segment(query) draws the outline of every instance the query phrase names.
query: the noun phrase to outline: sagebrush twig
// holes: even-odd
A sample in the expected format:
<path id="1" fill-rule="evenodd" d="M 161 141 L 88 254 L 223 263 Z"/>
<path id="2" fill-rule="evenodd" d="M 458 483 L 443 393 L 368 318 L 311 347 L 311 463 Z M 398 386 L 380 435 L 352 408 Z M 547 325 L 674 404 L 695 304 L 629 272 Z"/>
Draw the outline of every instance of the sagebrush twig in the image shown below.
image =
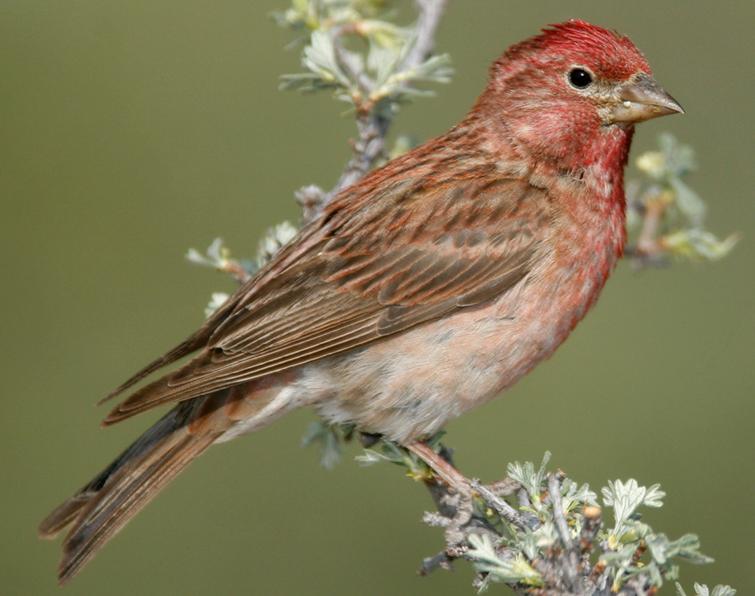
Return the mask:
<path id="1" fill-rule="evenodd" d="M 354 69 L 343 48 L 341 36 L 355 33 L 355 28 L 342 25 L 333 31 L 335 53 L 341 66 L 345 68 L 356 83 L 363 99 L 357 104 L 355 109 L 358 138 L 352 143 L 353 153 L 336 183 L 329 191 L 319 193 L 319 204 L 305 213 L 305 222 L 314 217 L 337 195 L 343 190 L 354 184 L 373 168 L 377 162 L 385 153 L 386 138 L 392 122 L 390 115 L 369 98 L 377 85 L 364 72 Z M 408 71 L 416 68 L 430 56 L 435 44 L 435 35 L 444 11 L 447 5 L 447 0 L 416 0 L 419 15 L 413 30 L 416 32 L 411 46 L 403 59 L 395 68 L 396 72 Z M 310 189 L 309 197 L 315 196 Z"/>

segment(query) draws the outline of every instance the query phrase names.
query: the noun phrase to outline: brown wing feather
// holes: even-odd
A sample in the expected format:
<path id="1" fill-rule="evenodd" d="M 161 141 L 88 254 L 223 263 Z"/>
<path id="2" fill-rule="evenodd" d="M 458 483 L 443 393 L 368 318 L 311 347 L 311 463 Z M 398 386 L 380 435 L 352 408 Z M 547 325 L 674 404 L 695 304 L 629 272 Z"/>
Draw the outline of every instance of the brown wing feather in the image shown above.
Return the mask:
<path id="1" fill-rule="evenodd" d="M 520 282 L 526 275 L 540 240 L 529 225 L 548 208 L 547 195 L 518 179 L 482 183 L 476 176 L 427 190 L 422 180 L 404 181 L 380 193 L 376 203 L 357 208 L 352 201 L 367 200 L 363 197 L 348 197 L 333 206 L 324 217 L 320 234 L 309 232 L 309 249 L 254 289 L 248 297 L 236 298 L 233 308 L 216 327 L 202 353 L 182 369 L 140 389 L 112 411 L 104 423 L 112 423 L 168 401 L 185 400 L 249 380 L 337 354 L 499 296 Z"/>

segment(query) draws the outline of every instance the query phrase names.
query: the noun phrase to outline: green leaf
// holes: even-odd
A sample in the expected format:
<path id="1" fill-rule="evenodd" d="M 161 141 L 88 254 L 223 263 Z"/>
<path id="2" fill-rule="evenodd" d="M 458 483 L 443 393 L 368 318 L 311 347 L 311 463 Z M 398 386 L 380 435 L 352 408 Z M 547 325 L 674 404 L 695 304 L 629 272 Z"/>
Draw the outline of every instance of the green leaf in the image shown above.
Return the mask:
<path id="1" fill-rule="evenodd" d="M 212 314 L 226 302 L 229 297 L 229 294 L 222 292 L 214 292 L 211 294 L 211 298 L 204 310 L 205 318 L 209 318 Z"/>
<path id="2" fill-rule="evenodd" d="M 538 587 L 543 586 L 543 578 L 527 561 L 522 555 L 517 553 L 513 557 L 504 559 L 498 555 L 489 536 L 471 534 L 469 538 L 470 546 L 465 556 L 472 561 L 477 570 L 491 575 L 495 581 L 513 584 L 521 583 L 529 586 Z"/>
<path id="3" fill-rule="evenodd" d="M 330 424 L 317 420 L 310 424 L 301 441 L 302 447 L 306 447 L 312 445 L 319 445 L 321 451 L 320 458 L 320 462 L 323 467 L 327 469 L 332 469 L 341 460 L 341 439 L 336 428 Z"/>
<path id="4" fill-rule="evenodd" d="M 694 226 L 701 226 L 706 214 L 706 205 L 699 195 L 683 182 L 680 178 L 674 177 L 669 180 L 669 184 L 674 192 L 675 204 L 684 217 Z"/>
<path id="5" fill-rule="evenodd" d="M 635 479 L 630 479 L 625 483 L 620 480 L 609 482 L 607 487 L 602 488 L 603 501 L 605 505 L 614 509 L 615 526 L 613 532 L 617 537 L 621 536 L 625 530 L 624 525 L 640 506 L 654 507 L 658 508 L 662 506 L 662 500 L 665 494 L 660 488 L 660 484 L 655 484 L 649 487 L 640 486 Z"/>
<path id="6" fill-rule="evenodd" d="M 686 534 L 674 541 L 670 541 L 665 534 L 659 534 L 646 537 L 646 542 L 653 560 L 662 565 L 666 563 L 673 558 L 679 558 L 695 564 L 707 564 L 713 562 L 713 559 L 705 555 L 700 552 L 700 543 L 698 537 L 693 534 Z"/>
<path id="7" fill-rule="evenodd" d="M 258 268 L 260 268 L 270 260 L 278 251 L 295 237 L 297 233 L 297 228 L 287 221 L 284 221 L 268 229 L 266 233 L 259 242 L 256 259 Z"/>
<path id="8" fill-rule="evenodd" d="M 536 471 L 532 462 L 526 462 L 522 464 L 518 461 L 508 464 L 507 469 L 508 476 L 521 484 L 525 489 L 534 503 L 540 503 L 540 495 L 545 489 L 546 466 L 551 457 L 551 453 L 546 451 L 544 455 L 539 469 Z"/>
<path id="9" fill-rule="evenodd" d="M 707 586 L 708 585 L 694 583 L 695 596 L 735 596 L 736 590 L 727 585 L 716 585 L 711 592 Z M 677 581 L 676 586 L 677 596 L 687 596 L 681 585 Z"/>
<path id="10" fill-rule="evenodd" d="M 662 239 L 662 243 L 665 249 L 671 254 L 678 257 L 684 257 L 694 260 L 705 260 L 712 261 L 720 259 L 728 255 L 740 239 L 739 235 L 733 234 L 720 241 L 713 233 L 703 230 L 694 228 L 681 230 L 665 235 Z"/>

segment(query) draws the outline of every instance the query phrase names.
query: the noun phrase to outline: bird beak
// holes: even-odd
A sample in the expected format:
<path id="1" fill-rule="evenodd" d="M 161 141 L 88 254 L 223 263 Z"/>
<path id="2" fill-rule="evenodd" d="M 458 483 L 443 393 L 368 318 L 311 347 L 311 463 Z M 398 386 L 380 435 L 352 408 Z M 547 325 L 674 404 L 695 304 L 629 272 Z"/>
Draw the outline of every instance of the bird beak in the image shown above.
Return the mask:
<path id="1" fill-rule="evenodd" d="M 636 76 L 630 81 L 618 88 L 618 101 L 611 111 L 611 118 L 612 122 L 635 123 L 666 115 L 677 113 L 683 114 L 684 110 L 674 98 L 669 94 L 649 75 L 643 73 Z"/>

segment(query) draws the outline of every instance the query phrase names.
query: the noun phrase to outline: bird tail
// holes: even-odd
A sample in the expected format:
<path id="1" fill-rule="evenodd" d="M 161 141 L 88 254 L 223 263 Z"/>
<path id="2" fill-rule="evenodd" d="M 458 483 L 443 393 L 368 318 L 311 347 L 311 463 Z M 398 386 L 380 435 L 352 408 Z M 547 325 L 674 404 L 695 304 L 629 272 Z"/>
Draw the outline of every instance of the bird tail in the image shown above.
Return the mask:
<path id="1" fill-rule="evenodd" d="M 135 515 L 142 509 L 193 460 L 212 444 L 227 428 L 227 423 L 213 423 L 226 399 L 224 391 L 207 397 L 180 403 L 149 429 L 88 484 L 54 510 L 43 520 L 38 529 L 40 537 L 51 539 L 67 527 L 71 526 L 65 538 L 58 576 L 61 585 L 69 580 Z"/>

